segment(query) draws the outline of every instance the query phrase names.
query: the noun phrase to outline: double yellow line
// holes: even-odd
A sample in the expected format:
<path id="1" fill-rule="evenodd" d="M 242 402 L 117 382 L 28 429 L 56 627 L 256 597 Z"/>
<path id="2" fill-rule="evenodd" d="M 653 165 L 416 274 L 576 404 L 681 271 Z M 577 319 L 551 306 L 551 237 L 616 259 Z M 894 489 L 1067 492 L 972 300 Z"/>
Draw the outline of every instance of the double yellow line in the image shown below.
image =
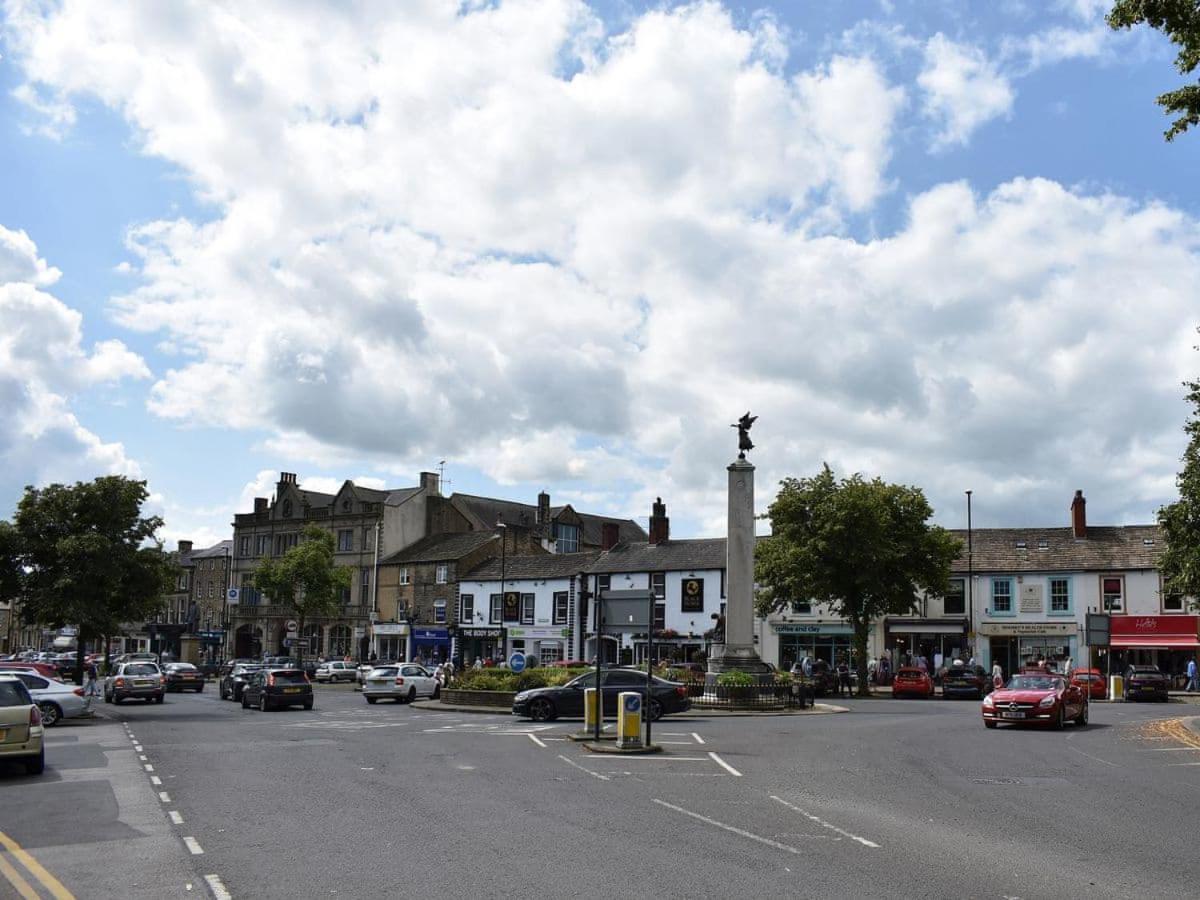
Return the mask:
<path id="1" fill-rule="evenodd" d="M 21 864 L 39 885 L 47 891 L 56 900 L 75 900 L 74 895 L 69 891 L 29 853 L 5 833 L 0 832 L 0 873 L 16 890 L 23 900 L 42 900 L 42 895 L 38 893 L 15 865 L 8 860 L 9 855 Z"/>

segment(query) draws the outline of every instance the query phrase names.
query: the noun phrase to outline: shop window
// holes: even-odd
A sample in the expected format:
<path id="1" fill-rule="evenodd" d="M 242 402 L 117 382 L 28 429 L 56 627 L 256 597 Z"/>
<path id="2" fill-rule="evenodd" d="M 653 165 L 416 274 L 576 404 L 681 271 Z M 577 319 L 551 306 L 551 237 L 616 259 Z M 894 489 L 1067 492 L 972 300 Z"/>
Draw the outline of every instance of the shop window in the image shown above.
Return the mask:
<path id="1" fill-rule="evenodd" d="M 474 596 L 471 594 L 462 594 L 460 597 L 459 622 L 465 624 L 469 624 L 473 623 L 475 614 L 474 607 Z"/>
<path id="2" fill-rule="evenodd" d="M 992 579 L 991 586 L 992 586 L 991 609 L 992 613 L 998 615 L 1013 615 L 1012 583 L 1011 579 Z"/>
<path id="3" fill-rule="evenodd" d="M 1184 612 L 1184 598 L 1182 594 L 1175 592 L 1173 593 L 1163 592 L 1162 608 L 1164 612 Z"/>
<path id="4" fill-rule="evenodd" d="M 329 643 L 329 655 L 335 658 L 349 656 L 351 647 L 352 635 L 350 627 L 345 625 L 335 625 L 330 628 Z"/>
<path id="5" fill-rule="evenodd" d="M 539 661 L 542 666 L 549 666 L 562 659 L 562 650 L 561 645 L 542 643 L 539 647 Z"/>
<path id="6" fill-rule="evenodd" d="M 447 617 L 446 609 L 447 605 L 445 599 L 439 599 L 434 601 L 434 620 L 435 624 L 443 624 L 447 622 Z"/>
<path id="7" fill-rule="evenodd" d="M 534 624 L 535 614 L 535 606 L 536 598 L 535 594 L 529 593 L 525 593 L 521 595 L 521 607 L 520 620 L 521 624 L 531 625 Z"/>
<path id="8" fill-rule="evenodd" d="M 965 596 L 965 580 L 960 578 L 950 579 L 949 587 L 944 597 L 944 615 L 964 615 L 966 611 Z"/>
<path id="9" fill-rule="evenodd" d="M 559 625 L 563 625 L 567 624 L 569 603 L 569 593 L 565 591 L 560 592 L 555 592 L 553 596 L 553 609 L 552 618 L 553 624 Z"/>
<path id="10" fill-rule="evenodd" d="M 1105 612 L 1118 613 L 1123 612 L 1123 578 L 1119 576 L 1103 576 L 1101 580 L 1102 592 L 1102 607 Z"/>
<path id="11" fill-rule="evenodd" d="M 1071 610 L 1070 580 L 1066 578 L 1050 578 L 1050 614 L 1069 614 Z"/>
<path id="12" fill-rule="evenodd" d="M 353 550 L 353 529 L 344 529 L 338 531 L 338 552 L 347 552 Z"/>

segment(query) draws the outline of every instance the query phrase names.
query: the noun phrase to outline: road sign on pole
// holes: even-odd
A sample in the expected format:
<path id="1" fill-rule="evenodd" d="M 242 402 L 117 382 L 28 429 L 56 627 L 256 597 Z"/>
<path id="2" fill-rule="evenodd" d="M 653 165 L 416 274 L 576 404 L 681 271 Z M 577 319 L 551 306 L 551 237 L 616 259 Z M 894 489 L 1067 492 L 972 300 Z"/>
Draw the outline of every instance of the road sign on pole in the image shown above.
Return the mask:
<path id="1" fill-rule="evenodd" d="M 286 631 L 290 633 L 298 631 L 298 622 L 295 620 L 288 620 L 285 624 Z"/>
<path id="2" fill-rule="evenodd" d="M 239 589 L 230 587 L 227 591 L 227 601 L 229 605 L 235 605 L 239 603 Z"/>
<path id="3" fill-rule="evenodd" d="M 515 673 L 519 673 L 523 671 L 526 666 L 526 659 L 524 654 L 520 652 L 514 652 L 509 659 L 509 669 Z"/>

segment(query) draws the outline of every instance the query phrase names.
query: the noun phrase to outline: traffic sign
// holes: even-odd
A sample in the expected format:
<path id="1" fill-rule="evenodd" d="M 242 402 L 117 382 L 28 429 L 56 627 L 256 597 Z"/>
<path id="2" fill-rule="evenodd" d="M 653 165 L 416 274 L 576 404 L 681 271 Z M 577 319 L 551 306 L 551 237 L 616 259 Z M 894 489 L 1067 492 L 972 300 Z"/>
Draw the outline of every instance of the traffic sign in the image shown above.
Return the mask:
<path id="1" fill-rule="evenodd" d="M 520 652 L 514 652 L 509 659 L 509 669 L 515 673 L 519 673 L 523 671 L 526 666 L 526 659 L 524 654 Z"/>
<path id="2" fill-rule="evenodd" d="M 229 588 L 227 591 L 227 599 L 229 604 L 236 604 L 239 600 L 239 588 Z"/>
<path id="3" fill-rule="evenodd" d="M 288 620 L 285 624 L 285 628 L 287 632 L 298 632 L 298 622 L 295 620 Z"/>

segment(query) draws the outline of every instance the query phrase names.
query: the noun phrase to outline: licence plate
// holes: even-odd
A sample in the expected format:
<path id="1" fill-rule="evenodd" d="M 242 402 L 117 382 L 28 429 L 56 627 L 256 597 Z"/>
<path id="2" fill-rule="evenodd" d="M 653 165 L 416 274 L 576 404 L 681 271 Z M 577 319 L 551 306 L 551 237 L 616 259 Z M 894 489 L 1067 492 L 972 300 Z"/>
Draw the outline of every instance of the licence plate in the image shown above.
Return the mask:
<path id="1" fill-rule="evenodd" d="M 1021 712 L 1005 711 L 1001 713 L 1002 718 L 1011 719 L 1022 719 L 1026 718 L 1026 712 Z"/>
<path id="2" fill-rule="evenodd" d="M 387 680 L 375 679 L 371 679 L 369 683 L 375 685 L 383 686 L 388 684 Z"/>
<path id="3" fill-rule="evenodd" d="M 289 687 L 284 689 L 284 693 L 299 693 L 302 689 L 298 687 Z"/>
<path id="4" fill-rule="evenodd" d="M 153 685 L 153 681 L 135 681 L 134 684 L 135 687 L 144 687 Z"/>

